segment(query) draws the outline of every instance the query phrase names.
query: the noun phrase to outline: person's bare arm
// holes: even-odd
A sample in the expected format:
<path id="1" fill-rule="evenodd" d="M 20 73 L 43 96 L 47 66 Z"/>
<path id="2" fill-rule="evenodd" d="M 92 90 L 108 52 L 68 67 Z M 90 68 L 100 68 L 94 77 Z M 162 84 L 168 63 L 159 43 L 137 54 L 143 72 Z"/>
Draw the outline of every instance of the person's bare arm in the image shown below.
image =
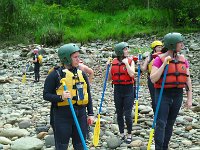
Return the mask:
<path id="1" fill-rule="evenodd" d="M 89 80 L 89 81 L 91 84 L 94 76 L 94 71 L 90 68 L 87 66 L 85 66 L 85 69 L 84 69 L 86 73 L 87 73 L 89 77 L 88 76 Z"/>
<path id="2" fill-rule="evenodd" d="M 36 56 L 35 59 L 34 58 L 33 63 L 36 63 L 38 61 Z"/>
<path id="3" fill-rule="evenodd" d="M 128 59 L 126 58 L 121 61 L 126 65 L 127 71 L 130 77 L 134 77 L 135 71 L 135 64 L 133 60 L 130 66 L 128 62 Z"/>
<path id="4" fill-rule="evenodd" d="M 164 61 L 160 68 L 158 68 L 154 66 L 152 66 L 152 70 L 150 76 L 150 78 L 152 82 L 153 83 L 157 82 L 160 78 L 164 70 L 166 65 L 167 65 L 167 62 L 171 60 L 171 57 L 169 56 L 167 56 Z"/>
<path id="5" fill-rule="evenodd" d="M 149 58 L 149 56 L 147 57 L 146 58 L 142 64 L 142 61 L 137 62 L 141 65 L 140 66 L 141 71 L 146 71 L 147 69 Z"/>
<path id="6" fill-rule="evenodd" d="M 192 85 L 191 81 L 189 68 L 187 68 L 187 75 L 189 75 L 187 78 L 187 82 L 186 83 L 188 87 L 187 92 L 187 96 L 186 107 L 189 108 L 192 106 Z"/>
<path id="7" fill-rule="evenodd" d="M 91 84 L 94 76 L 94 71 L 90 68 L 87 66 L 83 64 L 79 64 L 79 69 L 83 71 L 87 74 L 88 74 L 89 81 Z"/>

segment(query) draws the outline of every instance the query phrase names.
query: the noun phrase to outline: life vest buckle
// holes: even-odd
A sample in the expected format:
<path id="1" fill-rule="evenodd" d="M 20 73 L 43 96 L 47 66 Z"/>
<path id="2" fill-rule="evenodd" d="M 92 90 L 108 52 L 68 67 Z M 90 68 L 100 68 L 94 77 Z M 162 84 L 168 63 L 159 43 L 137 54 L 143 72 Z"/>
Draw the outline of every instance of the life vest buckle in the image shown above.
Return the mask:
<path id="1" fill-rule="evenodd" d="M 84 83 L 83 82 L 79 82 L 77 83 L 76 84 L 77 92 L 78 96 L 78 100 L 84 100 L 83 86 Z"/>
<path id="2" fill-rule="evenodd" d="M 180 72 L 175 72 L 174 74 L 175 76 L 179 76 L 180 74 Z"/>

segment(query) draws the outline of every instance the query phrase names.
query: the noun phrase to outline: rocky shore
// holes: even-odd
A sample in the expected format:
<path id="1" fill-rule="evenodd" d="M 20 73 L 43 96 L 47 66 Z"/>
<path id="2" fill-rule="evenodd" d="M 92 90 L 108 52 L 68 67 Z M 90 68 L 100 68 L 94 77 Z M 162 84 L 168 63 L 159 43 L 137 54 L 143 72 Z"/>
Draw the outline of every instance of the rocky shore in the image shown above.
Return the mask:
<path id="1" fill-rule="evenodd" d="M 32 52 L 29 45 L 18 44 L 17 46 L 9 47 L 0 50 L 0 149 L 9 150 L 54 150 L 54 139 L 52 130 L 49 123 L 49 119 L 50 103 L 43 100 L 42 94 L 44 81 L 47 75 L 49 69 L 59 63 L 59 60 L 57 56 L 57 47 L 51 48 L 44 48 L 40 51 L 43 55 L 43 63 L 41 67 L 41 80 L 37 83 L 33 83 L 33 67 L 31 63 L 29 63 L 29 68 L 27 72 L 27 82 L 23 84 L 21 81 L 22 79 L 22 73 L 25 70 L 27 62 L 32 59 Z M 132 143 L 128 144 L 121 142 L 118 136 L 119 132 L 116 120 L 115 110 L 113 98 L 113 89 L 110 83 L 108 81 L 101 116 L 101 125 L 100 142 L 98 147 L 94 147 L 92 143 L 94 124 L 89 127 L 89 135 L 87 141 L 88 149 L 93 150 L 107 150 L 111 149 L 122 150 L 146 150 L 146 148 L 153 119 L 153 111 L 150 102 L 151 102 L 149 92 L 146 83 L 146 77 L 144 72 L 141 81 L 141 87 L 139 93 L 139 117 L 138 124 L 133 126 L 133 132 L 132 130 L 133 139 Z M 175 124 L 173 133 L 170 144 L 170 150 L 200 150 L 200 66 L 200 33 L 184 34 L 186 41 L 186 47 L 183 53 L 190 63 L 191 76 L 193 87 L 193 105 L 191 109 L 187 109 L 183 106 L 180 111 Z M 91 85 L 91 90 L 95 115 L 96 115 L 99 107 L 103 86 L 103 82 L 105 74 L 105 64 L 108 57 L 112 55 L 113 51 L 112 46 L 118 41 L 104 41 L 98 40 L 94 42 L 85 44 L 81 46 L 81 59 L 95 71 L 95 77 L 93 82 Z M 149 47 L 150 43 L 157 37 L 153 36 L 152 37 L 140 38 L 133 38 L 127 41 L 132 49 Z M 71 143 L 68 150 L 73 150 Z M 152 150 L 154 149 L 154 142 L 152 145 Z M 186 99 L 186 95 L 184 95 L 184 102 Z"/>

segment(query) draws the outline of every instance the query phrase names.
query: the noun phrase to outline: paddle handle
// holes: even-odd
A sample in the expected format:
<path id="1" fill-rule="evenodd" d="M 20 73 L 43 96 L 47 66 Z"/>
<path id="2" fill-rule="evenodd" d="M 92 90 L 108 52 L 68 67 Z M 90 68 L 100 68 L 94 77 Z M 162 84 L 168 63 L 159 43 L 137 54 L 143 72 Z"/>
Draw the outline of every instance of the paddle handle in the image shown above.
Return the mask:
<path id="1" fill-rule="evenodd" d="M 135 115 L 134 124 L 137 124 L 138 118 L 138 100 L 136 100 L 135 107 Z"/>
<path id="2" fill-rule="evenodd" d="M 149 140 L 147 148 L 147 150 L 150 150 L 151 146 L 154 133 L 154 129 L 151 129 L 150 134 Z"/>
<path id="3" fill-rule="evenodd" d="M 93 144 L 95 147 L 98 146 L 100 133 L 100 114 L 98 114 L 98 118 L 95 125 L 94 132 L 93 140 Z"/>
<path id="4" fill-rule="evenodd" d="M 87 146 L 84 139 L 80 126 L 78 122 L 78 120 L 75 113 L 73 106 L 73 105 L 70 98 L 67 98 L 69 105 L 70 103 L 70 107 L 75 123 L 77 128 L 81 141 L 84 148 L 84 150 L 88 150 L 87 147 Z M 62 81 L 62 84 L 64 88 L 64 91 L 67 91 L 67 87 L 64 81 Z"/>

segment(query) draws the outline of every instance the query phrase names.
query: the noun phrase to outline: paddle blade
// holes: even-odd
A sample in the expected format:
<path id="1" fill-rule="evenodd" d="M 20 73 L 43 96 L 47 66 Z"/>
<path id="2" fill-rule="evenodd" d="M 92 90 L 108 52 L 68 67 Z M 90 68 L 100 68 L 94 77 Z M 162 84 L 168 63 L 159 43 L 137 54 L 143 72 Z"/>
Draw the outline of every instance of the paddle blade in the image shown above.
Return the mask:
<path id="1" fill-rule="evenodd" d="M 136 100 L 135 112 L 135 116 L 134 123 L 137 124 L 138 118 L 138 100 Z"/>
<path id="2" fill-rule="evenodd" d="M 150 150 L 152 142 L 152 141 L 154 134 L 154 129 L 151 129 L 150 134 L 149 140 L 147 148 L 147 150 Z"/>
<path id="3" fill-rule="evenodd" d="M 22 83 L 25 83 L 26 81 L 26 74 L 22 76 Z"/>
<path id="4" fill-rule="evenodd" d="M 95 125 L 94 131 L 93 144 L 95 147 L 98 146 L 100 133 L 100 114 L 98 114 L 98 118 Z"/>

